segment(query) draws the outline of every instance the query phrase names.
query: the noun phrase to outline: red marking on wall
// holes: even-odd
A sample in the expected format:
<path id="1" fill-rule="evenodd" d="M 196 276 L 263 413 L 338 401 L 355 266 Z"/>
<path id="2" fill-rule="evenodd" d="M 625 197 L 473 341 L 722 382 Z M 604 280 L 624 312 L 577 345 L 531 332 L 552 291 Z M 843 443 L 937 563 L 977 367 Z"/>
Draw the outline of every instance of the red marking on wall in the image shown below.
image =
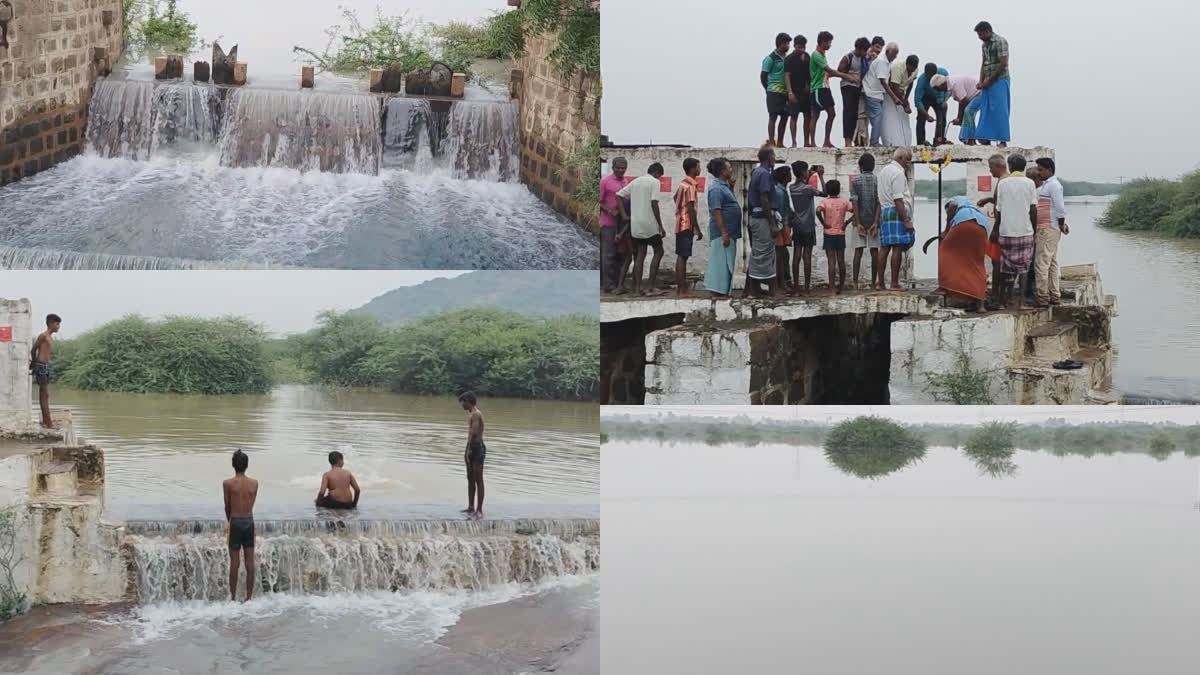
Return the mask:
<path id="1" fill-rule="evenodd" d="M 701 193 L 705 191 L 706 181 L 706 177 L 698 177 L 694 180 L 696 180 L 697 187 L 697 191 Z"/>
<path id="2" fill-rule="evenodd" d="M 847 184 L 849 185 L 853 183 L 853 180 L 858 176 L 855 174 L 851 174 L 848 178 Z"/>
<path id="3" fill-rule="evenodd" d="M 660 191 L 666 193 L 670 193 L 672 190 L 672 179 L 668 176 L 664 176 L 659 179 L 660 183 Z"/>
<path id="4" fill-rule="evenodd" d="M 12 326 L 0 326 L 0 342 L 11 342 L 12 340 L 13 330 Z"/>
<path id="5" fill-rule="evenodd" d="M 992 188 L 991 184 L 992 176 L 988 175 L 983 175 L 978 177 L 977 186 L 978 191 L 983 192 L 989 192 Z"/>

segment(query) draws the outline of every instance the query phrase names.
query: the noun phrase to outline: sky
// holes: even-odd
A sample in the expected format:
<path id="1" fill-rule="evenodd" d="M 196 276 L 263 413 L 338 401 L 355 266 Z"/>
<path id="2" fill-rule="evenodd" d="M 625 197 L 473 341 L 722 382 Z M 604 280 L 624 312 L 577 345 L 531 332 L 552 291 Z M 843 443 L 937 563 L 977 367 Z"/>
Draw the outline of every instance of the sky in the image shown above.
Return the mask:
<path id="1" fill-rule="evenodd" d="M 439 277 L 451 277 L 466 273 L 462 271 L 320 271 L 316 270 L 206 271 L 6 271 L 0 272 L 0 298 L 30 298 L 35 318 L 53 312 L 64 318 L 60 338 L 75 337 L 106 322 L 135 312 L 151 318 L 180 313 L 214 318 L 231 314 L 248 317 L 265 326 L 267 331 L 279 335 L 306 331 L 313 326 L 313 316 L 325 309 L 347 310 L 355 308 L 388 291 Z"/>
<path id="2" fill-rule="evenodd" d="M 1184 405 L 1144 406 L 965 406 L 929 405 L 925 406 L 660 406 L 654 407 L 632 406 L 605 406 L 601 408 L 602 417 L 615 415 L 644 416 L 654 417 L 659 415 L 728 417 L 745 415 L 751 419 L 774 420 L 799 420 L 835 423 L 863 415 L 883 416 L 904 423 L 970 424 L 991 421 L 1013 421 L 1034 424 L 1053 418 L 1064 419 L 1072 423 L 1121 421 L 1126 422 L 1173 422 L 1179 424 L 1200 424 L 1200 406 Z"/>
<path id="3" fill-rule="evenodd" d="M 914 53 L 954 73 L 979 73 L 982 46 L 972 29 L 979 20 L 988 20 L 1009 41 L 1012 79 L 1012 129 L 1014 146 L 1046 145 L 1055 149 L 1059 176 L 1065 179 L 1111 181 L 1151 175 L 1171 178 L 1198 167 L 1197 154 L 1178 150 L 1200 100 L 1200 88 L 1182 85 L 1178 65 L 1192 62 L 1194 4 L 1179 0 L 1142 0 L 1134 3 L 1018 0 L 987 4 L 932 1 L 795 3 L 776 0 L 732 4 L 718 0 L 667 1 L 604 0 L 602 19 L 603 132 L 615 144 L 675 143 L 701 147 L 755 147 L 766 139 L 765 97 L 759 79 L 762 59 L 771 51 L 776 33 L 805 34 L 811 52 L 822 29 L 835 35 L 831 54 L 838 59 L 852 48 L 855 37 L 881 35 L 900 44 L 901 58 Z M 835 122 L 834 141 L 841 146 L 840 118 Z M 835 91 L 840 116 L 842 100 Z"/>

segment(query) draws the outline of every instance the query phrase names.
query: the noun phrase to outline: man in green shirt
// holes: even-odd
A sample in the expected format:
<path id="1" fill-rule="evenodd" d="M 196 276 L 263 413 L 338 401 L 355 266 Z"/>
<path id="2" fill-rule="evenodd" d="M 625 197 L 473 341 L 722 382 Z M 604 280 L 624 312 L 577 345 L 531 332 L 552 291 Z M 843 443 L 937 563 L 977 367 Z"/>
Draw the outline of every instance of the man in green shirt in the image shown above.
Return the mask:
<path id="1" fill-rule="evenodd" d="M 760 80 L 766 92 L 766 101 L 769 118 L 767 145 L 783 147 L 785 129 L 789 118 L 787 92 L 785 80 L 785 60 L 792 38 L 786 33 L 779 33 L 776 38 L 776 48 L 763 59 Z"/>
<path id="2" fill-rule="evenodd" d="M 982 43 L 982 60 L 979 80 L 977 85 L 980 115 L 976 128 L 976 140 L 985 145 L 992 141 L 997 141 L 1000 147 L 1005 147 L 1010 140 L 1010 104 L 1009 46 L 1006 39 L 994 33 L 991 23 L 982 20 L 975 26 L 975 31 Z"/>
<path id="3" fill-rule="evenodd" d="M 809 124 L 808 134 L 815 136 L 815 129 L 820 114 L 823 110 L 827 115 L 824 147 L 829 148 L 835 147 L 831 140 L 832 129 L 836 115 L 834 101 L 828 81 L 829 77 L 839 77 L 854 83 L 860 83 L 859 76 L 853 74 L 840 72 L 829 66 L 826 54 L 832 45 L 833 35 L 827 31 L 821 31 L 817 38 L 817 48 L 813 53 L 810 60 L 811 88 L 813 111 Z"/>

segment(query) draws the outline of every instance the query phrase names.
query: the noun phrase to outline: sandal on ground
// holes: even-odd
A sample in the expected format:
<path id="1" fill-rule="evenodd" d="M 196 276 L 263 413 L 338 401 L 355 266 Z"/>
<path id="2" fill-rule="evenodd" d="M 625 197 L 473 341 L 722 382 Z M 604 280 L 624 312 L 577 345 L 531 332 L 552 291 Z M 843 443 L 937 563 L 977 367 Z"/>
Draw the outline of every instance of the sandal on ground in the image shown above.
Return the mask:
<path id="1" fill-rule="evenodd" d="M 1080 361 L 1067 359 L 1067 360 L 1058 361 L 1052 364 L 1053 368 L 1063 370 L 1074 370 L 1081 369 L 1085 364 Z"/>

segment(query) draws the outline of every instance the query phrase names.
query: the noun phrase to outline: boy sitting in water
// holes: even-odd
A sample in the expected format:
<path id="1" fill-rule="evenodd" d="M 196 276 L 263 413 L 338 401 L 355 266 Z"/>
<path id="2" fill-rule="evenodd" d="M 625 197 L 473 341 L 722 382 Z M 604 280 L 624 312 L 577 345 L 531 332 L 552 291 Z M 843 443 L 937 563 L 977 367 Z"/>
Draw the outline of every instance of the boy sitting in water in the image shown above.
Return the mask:
<path id="1" fill-rule="evenodd" d="M 342 453 L 335 450 L 328 453 L 328 460 L 332 468 L 323 475 L 316 503 L 318 507 L 337 509 L 355 509 L 361 495 L 361 490 L 352 473 L 343 468 L 344 460 Z"/>
<path id="2" fill-rule="evenodd" d="M 476 394 L 468 391 L 459 396 L 459 401 L 463 409 L 468 412 L 468 438 L 464 455 L 468 481 L 468 507 L 463 512 L 479 517 L 483 515 L 482 507 L 484 496 L 483 467 L 486 451 L 486 446 L 483 440 L 484 421 L 482 412 L 478 409 Z M 474 500 L 478 491 L 478 503 Z"/>

